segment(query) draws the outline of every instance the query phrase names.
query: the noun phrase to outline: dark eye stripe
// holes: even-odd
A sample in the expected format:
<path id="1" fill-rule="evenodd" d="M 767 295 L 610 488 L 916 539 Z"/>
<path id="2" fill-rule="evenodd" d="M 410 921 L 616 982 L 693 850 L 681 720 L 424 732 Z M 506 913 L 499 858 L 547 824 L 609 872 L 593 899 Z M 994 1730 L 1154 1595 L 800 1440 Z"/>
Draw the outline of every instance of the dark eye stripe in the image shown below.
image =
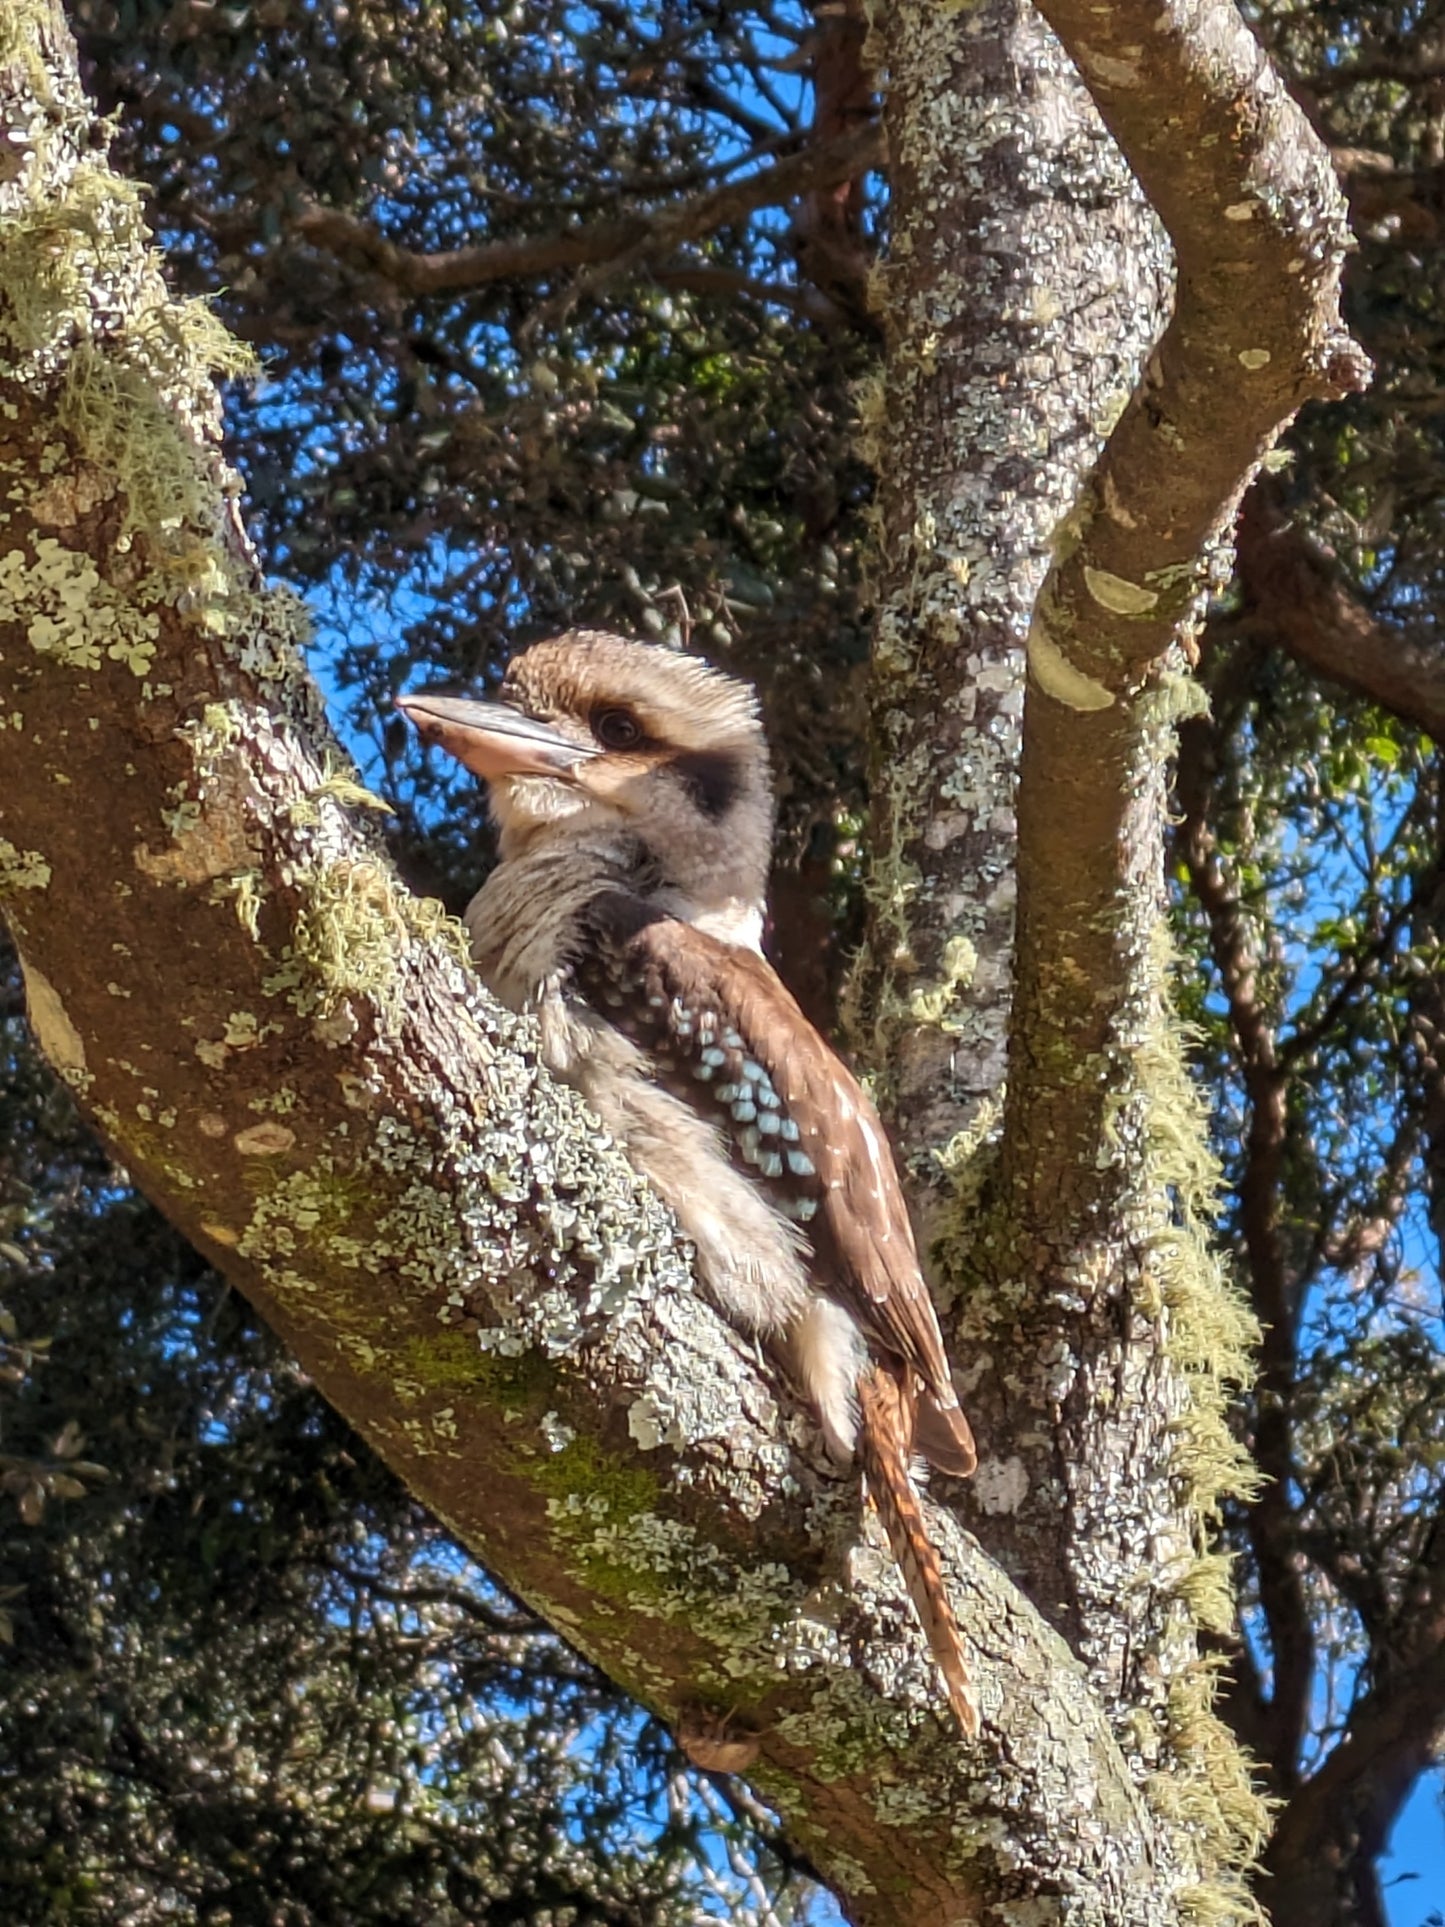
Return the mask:
<path id="1" fill-rule="evenodd" d="M 694 751 L 681 753 L 673 759 L 672 765 L 698 809 L 714 821 L 721 819 L 736 802 L 742 786 L 742 772 L 737 756 L 722 752 Z"/>

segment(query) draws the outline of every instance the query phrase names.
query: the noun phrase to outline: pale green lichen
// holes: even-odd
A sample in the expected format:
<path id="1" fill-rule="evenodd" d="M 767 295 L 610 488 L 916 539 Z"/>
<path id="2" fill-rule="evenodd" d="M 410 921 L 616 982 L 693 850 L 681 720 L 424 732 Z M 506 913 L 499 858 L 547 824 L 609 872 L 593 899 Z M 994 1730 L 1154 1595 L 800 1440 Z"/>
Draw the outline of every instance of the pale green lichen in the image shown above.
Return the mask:
<path id="1" fill-rule="evenodd" d="M 52 872 L 50 864 L 40 851 L 22 850 L 7 839 L 0 837 L 0 896 L 17 891 L 42 891 L 49 887 Z"/>
<path id="2" fill-rule="evenodd" d="M 1170 737 L 1182 722 L 1210 715 L 1210 700 L 1208 690 L 1196 677 L 1175 666 L 1166 665 L 1139 700 L 1139 713 L 1144 726 L 1151 731 L 1166 732 Z"/>
<path id="3" fill-rule="evenodd" d="M 259 918 L 262 899 L 262 872 L 255 868 L 247 868 L 233 871 L 211 882 L 209 893 L 212 901 L 232 900 L 238 922 L 254 942 L 259 940 Z"/>
<path id="4" fill-rule="evenodd" d="M 72 173 L 62 199 L 33 197 L 7 215 L 5 278 L 7 311 L 0 320 L 0 334 L 20 356 L 30 356 L 50 346 L 74 318 L 87 313 L 89 292 L 104 261 L 145 243 L 140 191 L 135 185 L 116 178 L 102 162 L 82 162 Z"/>
<path id="5" fill-rule="evenodd" d="M 1159 592 L 1129 581 L 1110 572 L 1085 564 L 1082 571 L 1089 594 L 1097 604 L 1111 614 L 1127 618 L 1137 618 L 1152 614 L 1157 610 L 1160 599 Z"/>
<path id="6" fill-rule="evenodd" d="M 399 965 L 408 940 L 408 921 L 403 907 L 404 897 L 394 878 L 377 862 L 336 861 L 305 872 L 294 879 L 302 894 L 291 945 L 283 951 L 281 968 L 264 982 L 267 995 L 283 994 L 302 1015 L 333 1013 L 347 998 L 364 998 L 388 1017 L 395 1014 L 400 994 Z"/>
<path id="7" fill-rule="evenodd" d="M 879 850 L 865 880 L 864 890 L 875 918 L 881 946 L 886 946 L 892 960 L 912 969 L 912 941 L 908 907 L 923 881 L 917 864 L 905 854 L 907 844 L 917 833 L 919 801 L 925 774 L 916 757 L 892 765 L 881 790 L 883 829 Z"/>
<path id="8" fill-rule="evenodd" d="M 241 1243 L 242 1255 L 269 1255 L 277 1250 L 292 1254 L 305 1248 L 343 1261 L 366 1250 L 374 1265 L 389 1255 L 381 1239 L 360 1242 L 351 1236 L 362 1222 L 371 1197 L 367 1174 L 359 1168 L 339 1166 L 332 1158 L 323 1156 L 307 1170 L 284 1170 L 270 1164 L 259 1173 L 256 1202 Z M 251 1127 L 254 1134 L 285 1129 L 274 1124 Z"/>
<path id="9" fill-rule="evenodd" d="M 179 591 L 188 591 L 203 608 L 226 598 L 230 573 L 207 539 L 179 540 L 187 525 L 210 532 L 216 484 L 203 463 L 201 446 L 178 427 L 168 380 L 211 372 L 233 378 L 254 372 L 254 360 L 202 303 L 157 304 L 135 315 L 118 343 L 78 343 L 70 356 L 57 406 L 58 419 L 87 459 L 113 478 L 123 503 L 122 535 L 142 530 L 153 538 L 153 560 Z"/>
<path id="10" fill-rule="evenodd" d="M 713 1650 L 714 1658 L 697 1668 L 698 1683 L 734 1708 L 771 1692 L 782 1675 L 807 1676 L 821 1669 L 833 1675 L 812 1711 L 787 1716 L 790 1737 L 817 1755 L 820 1769 L 837 1777 L 865 1772 L 881 1741 L 872 1719 L 859 1720 L 859 1706 L 829 1708 L 837 1694 L 849 1695 L 851 1675 L 837 1673 L 842 1652 L 838 1631 L 800 1607 L 788 1568 L 761 1562 L 743 1573 L 693 1527 L 656 1511 L 657 1488 L 650 1475 L 611 1461 L 594 1442 L 577 1438 L 558 1452 L 539 1455 L 528 1477 L 550 1496 L 547 1510 L 555 1534 L 587 1590 L 645 1617 L 681 1624 Z M 898 1714 L 902 1727 L 890 1735 L 895 1745 L 907 1741 L 908 1715 Z M 825 1753 L 830 1732 L 840 1752 L 831 1765 Z M 851 1691 L 861 1703 L 868 1699 L 867 1688 L 852 1680 Z"/>
<path id="11" fill-rule="evenodd" d="M 293 942 L 282 951 L 280 968 L 264 981 L 267 995 L 283 995 L 300 1014 L 327 1017 L 353 997 L 367 1001 L 386 1022 L 395 1018 L 402 990 L 400 966 L 411 940 L 440 941 L 460 961 L 471 962 L 465 931 L 437 900 L 413 898 L 382 862 L 334 860 L 294 876 L 303 897 L 295 919 Z"/>
<path id="12" fill-rule="evenodd" d="M 875 1066 L 888 1062 L 888 1046 L 900 1025 L 908 1022 L 907 1001 L 898 984 L 915 972 L 910 906 L 924 884 L 921 869 L 908 853 L 908 844 L 917 834 L 917 814 L 924 775 L 924 758 L 917 755 L 894 762 L 879 790 L 879 828 L 874 855 L 862 883 L 876 933 L 869 955 L 881 965 L 879 984 L 865 984 L 862 954 L 846 978 L 840 1000 L 840 1022 L 845 1032 L 854 1037 L 868 1036 L 866 1055 Z"/>
<path id="13" fill-rule="evenodd" d="M 281 1034 L 285 1027 L 274 1021 L 262 1021 L 257 1014 L 246 1010 L 230 1012 L 224 1024 L 221 1041 L 232 1051 L 244 1051 L 256 1048 L 268 1036 Z"/>
<path id="14" fill-rule="evenodd" d="M 179 734 L 191 744 L 198 770 L 205 774 L 223 751 L 242 741 L 244 736 L 242 705 L 235 699 L 228 701 L 216 701 L 205 704 L 199 716 L 182 724 Z"/>
<path id="15" fill-rule="evenodd" d="M 203 806 L 198 800 L 183 794 L 168 807 L 163 807 L 159 812 L 160 820 L 169 833 L 173 841 L 180 843 L 194 836 L 203 822 Z"/>
<path id="16" fill-rule="evenodd" d="M 912 988 L 907 999 L 908 1016 L 915 1025 L 930 1025 L 950 1033 L 956 1033 L 963 1027 L 955 1012 L 961 992 L 971 985 L 977 969 L 978 957 L 975 945 L 965 936 L 957 933 L 946 940 L 940 960 L 939 975 L 930 985 Z"/>
<path id="17" fill-rule="evenodd" d="M 321 821 L 321 804 L 331 803 L 343 808 L 358 807 L 390 815 L 394 813 L 392 805 L 362 784 L 351 766 L 342 762 L 331 750 L 323 757 L 323 773 L 319 782 L 289 806 L 289 818 L 296 827 L 316 827 Z"/>
<path id="18" fill-rule="evenodd" d="M 987 1173 L 995 1161 L 1002 1120 L 1004 1092 L 1000 1092 L 978 1104 L 969 1128 L 955 1134 L 948 1142 L 934 1151 L 934 1160 L 948 1181 L 955 1212 L 965 1214 L 976 1204 Z"/>
<path id="19" fill-rule="evenodd" d="M 299 1101 L 299 1095 L 293 1087 L 283 1085 L 274 1091 L 259 1095 L 248 1100 L 247 1109 L 257 1112 L 283 1116 L 293 1111 Z"/>
<path id="20" fill-rule="evenodd" d="M 1180 1913 L 1186 1921 L 1208 1923 L 1212 1927 L 1264 1921 L 1262 1911 L 1245 1884 L 1249 1868 L 1257 1858 L 1269 1834 L 1269 1806 L 1252 1785 L 1247 1760 L 1233 1734 L 1212 1709 L 1218 1665 L 1202 1660 L 1172 1683 L 1168 1706 L 1174 1757 L 1194 1764 L 1194 1774 L 1157 1774 L 1145 1788 L 1154 1807 L 1197 1845 L 1200 1868 L 1208 1873 L 1179 1894 Z"/>
<path id="21" fill-rule="evenodd" d="M 6 217 L 5 302 L 0 331 L 20 359 L 62 354 L 62 375 L 55 401 L 56 420 L 124 499 L 122 536 L 141 528 L 153 536 L 207 520 L 215 492 L 197 441 L 178 421 L 174 397 L 215 373 L 234 378 L 255 371 L 254 354 L 232 338 L 204 301 L 177 302 L 169 297 L 159 274 L 151 271 L 135 282 L 136 299 L 114 334 L 102 343 L 90 331 L 95 292 L 117 271 L 131 276 L 136 261 L 152 259 L 139 190 L 97 161 L 83 160 L 71 170 L 62 193 L 35 191 Z M 56 466 L 66 458 L 56 443 Z"/>
<path id="22" fill-rule="evenodd" d="M 852 392 L 855 414 L 854 439 L 861 459 L 870 466 L 880 468 L 886 464 L 888 442 L 892 423 L 884 370 L 881 365 L 870 370 L 854 384 Z M 885 272 L 880 266 L 870 272 L 877 278 Z"/>
<path id="23" fill-rule="evenodd" d="M 1247 1494 L 1258 1483 L 1247 1454 L 1234 1437 L 1227 1420 L 1228 1388 L 1251 1381 L 1259 1328 L 1212 1243 L 1221 1177 L 1207 1139 L 1208 1103 L 1188 1069 L 1180 1027 L 1167 1011 L 1165 978 L 1171 962 L 1167 934 L 1161 925 L 1155 932 L 1153 964 L 1159 999 L 1159 1020 L 1139 1046 L 1135 1064 L 1148 1101 L 1145 1117 L 1147 1173 L 1157 1205 L 1157 1223 L 1149 1235 L 1141 1286 L 1161 1305 L 1167 1318 L 1166 1353 L 1190 1385 L 1190 1402 L 1176 1429 L 1175 1472 L 1186 1488 L 1189 1506 L 1207 1520 L 1215 1515 L 1224 1496 Z"/>
<path id="24" fill-rule="evenodd" d="M 138 678 L 147 675 L 153 661 L 159 629 L 158 616 L 104 581 L 89 554 L 68 548 L 54 537 L 35 534 L 27 546 L 13 545 L 0 558 L 0 623 L 13 623 L 25 630 L 32 649 L 72 668 L 95 671 L 105 658 L 124 662 Z"/>
<path id="25" fill-rule="evenodd" d="M 555 1379 L 537 1343 L 525 1344 L 519 1357 L 480 1352 L 474 1335 L 442 1333 L 389 1362 L 373 1350 L 364 1368 L 389 1370 L 394 1388 L 424 1407 L 406 1433 L 416 1450 L 433 1453 L 456 1442 L 453 1404 L 427 1404 L 431 1392 L 481 1384 L 512 1413 L 510 1470 L 544 1492 L 558 1550 L 597 1602 L 575 1627 L 579 1636 L 622 1604 L 649 1617 L 684 1622 L 716 1648 L 715 1683 L 735 1701 L 751 1679 L 764 1691 L 782 1671 L 809 1670 L 824 1656 L 784 1631 L 793 1584 L 782 1567 L 765 1567 L 740 1588 L 727 1560 L 688 1527 L 660 1516 L 657 1479 L 560 1422 Z M 475 1261 L 457 1246 L 457 1200 L 435 1194 L 436 1146 L 415 1140 L 403 1129 L 390 1149 L 382 1142 L 359 1187 L 323 1162 L 300 1172 L 258 1159 L 256 1204 L 240 1248 L 261 1261 L 280 1290 L 315 1300 L 316 1286 L 305 1274 L 305 1253 L 323 1253 L 334 1263 L 359 1229 L 367 1235 L 355 1248 L 369 1267 L 392 1260 L 435 1292 L 476 1289 Z M 559 1288 L 551 1308 L 530 1297 L 523 1308 L 529 1322 L 542 1315 L 557 1324 L 563 1346 L 575 1347 L 576 1308 Z M 597 1244 L 594 1262 L 604 1271 L 615 1261 L 633 1278 L 643 1257 L 634 1210 L 629 1203 L 620 1216 L 630 1234 L 624 1255 Z M 658 1697 L 668 1682 L 640 1660 L 623 1672 Z M 346 1343 L 352 1315 L 327 1289 L 327 1313 Z M 553 1276 L 565 1281 L 577 1267 L 563 1243 L 549 1260 Z M 539 1223 L 545 1225 L 547 1196 L 535 1194 L 536 1170 L 518 1174 L 524 1189 L 531 1183 Z M 604 1281 L 587 1286 L 582 1303 L 599 1306 L 610 1290 Z M 516 1206 L 499 1200 L 495 1211 L 510 1222 Z M 469 1215 L 488 1207 L 474 1194 Z"/>
<path id="26" fill-rule="evenodd" d="M 241 377 L 255 368 L 250 350 L 233 340 L 205 302 L 170 299 L 149 244 L 138 192 L 95 159 L 81 158 L 56 188 L 49 170 L 34 164 L 22 203 L 7 210 L 0 339 L 18 373 L 33 371 L 50 386 L 56 435 L 6 472 L 6 500 L 29 514 L 35 529 L 28 546 L 11 543 L 0 585 L 0 620 L 21 624 L 37 650 L 72 667 L 93 671 L 106 659 L 124 662 L 149 694 L 161 608 L 171 607 L 199 627 L 275 657 L 271 665 L 284 685 L 299 691 L 303 677 L 288 649 L 305 625 L 296 598 L 264 592 L 219 537 L 223 472 L 214 451 L 212 376 Z M 68 549 L 57 536 L 111 496 L 120 498 L 120 523 L 104 578 L 90 556 Z M 103 338 L 95 325 L 97 289 L 110 294 Z"/>
<path id="27" fill-rule="evenodd" d="M 1220 1176 L 1207 1139 L 1207 1102 L 1187 1066 L 1182 1031 L 1167 998 L 1173 955 L 1163 924 L 1156 926 L 1149 961 L 1156 1018 L 1135 1056 L 1136 1075 L 1145 1097 L 1145 1187 L 1157 1215 L 1145 1252 L 1142 1307 L 1164 1317 L 1164 1355 L 1184 1379 L 1188 1396 L 1174 1429 L 1172 1469 L 1198 1537 L 1194 1553 L 1175 1583 L 1176 1597 L 1193 1627 L 1221 1631 L 1234 1624 L 1226 1556 L 1211 1548 L 1208 1536 L 1226 1496 L 1249 1496 L 1259 1487 L 1256 1470 L 1228 1424 L 1229 1389 L 1252 1379 L 1258 1327 L 1213 1244 Z M 1180 1900 L 1184 1918 L 1214 1925 L 1259 1919 L 1246 1879 L 1269 1831 L 1268 1807 L 1252 1784 L 1250 1762 L 1233 1734 L 1213 1710 L 1217 1674 L 1209 1659 L 1197 1655 L 1179 1670 L 1170 1687 L 1172 1770 L 1153 1775 L 1146 1785 L 1153 1805 L 1195 1842 L 1200 1878 Z M 1159 698 L 1174 714 L 1194 700 L 1182 686 Z"/>
<path id="28" fill-rule="evenodd" d="M 1233 1632 L 1236 1619 L 1236 1607 L 1231 1578 L 1232 1557 L 1225 1552 L 1211 1551 L 1197 1556 L 1189 1562 L 1175 1584 L 1175 1594 L 1187 1608 L 1191 1618 L 1196 1625 L 1218 1635 L 1227 1636 Z"/>

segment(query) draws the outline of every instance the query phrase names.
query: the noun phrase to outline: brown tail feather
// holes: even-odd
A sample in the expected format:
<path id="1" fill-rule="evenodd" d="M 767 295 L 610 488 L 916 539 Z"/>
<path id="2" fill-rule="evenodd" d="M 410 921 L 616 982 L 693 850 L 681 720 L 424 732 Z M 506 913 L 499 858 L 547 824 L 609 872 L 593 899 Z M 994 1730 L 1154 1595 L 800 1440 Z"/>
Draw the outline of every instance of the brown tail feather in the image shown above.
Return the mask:
<path id="1" fill-rule="evenodd" d="M 977 1736 L 980 1718 L 964 1660 L 959 1628 L 948 1598 L 939 1557 L 930 1537 L 920 1498 L 909 1470 L 913 1429 L 902 1386 L 888 1368 L 875 1364 L 861 1376 L 858 1387 L 861 1420 L 859 1449 L 869 1489 L 935 1661 L 943 1676 L 950 1706 L 965 1737 Z"/>
<path id="2" fill-rule="evenodd" d="M 946 1406 L 934 1392 L 925 1390 L 919 1398 L 916 1410 L 913 1446 L 936 1470 L 958 1478 L 968 1478 L 976 1469 L 977 1453 L 971 1429 L 956 1401 Z"/>

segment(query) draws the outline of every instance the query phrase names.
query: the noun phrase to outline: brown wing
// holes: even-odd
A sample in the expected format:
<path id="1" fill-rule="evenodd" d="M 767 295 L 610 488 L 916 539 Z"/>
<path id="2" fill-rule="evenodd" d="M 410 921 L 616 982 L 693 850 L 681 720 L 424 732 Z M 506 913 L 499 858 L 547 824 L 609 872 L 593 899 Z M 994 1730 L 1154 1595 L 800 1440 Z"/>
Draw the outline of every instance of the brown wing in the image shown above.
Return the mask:
<path id="1" fill-rule="evenodd" d="M 819 1282 L 851 1311 L 881 1355 L 908 1362 L 925 1384 L 933 1429 L 952 1434 L 954 1451 L 941 1439 L 934 1460 L 944 1469 L 971 1470 L 972 1442 L 958 1409 L 936 1315 L 923 1276 L 892 1155 L 873 1102 L 809 1022 L 768 963 L 755 953 L 724 943 L 620 890 L 599 896 L 585 913 L 587 943 L 574 975 L 588 1001 L 653 1058 L 660 1079 L 726 1132 L 736 1162 L 804 1229 L 813 1246 Z"/>

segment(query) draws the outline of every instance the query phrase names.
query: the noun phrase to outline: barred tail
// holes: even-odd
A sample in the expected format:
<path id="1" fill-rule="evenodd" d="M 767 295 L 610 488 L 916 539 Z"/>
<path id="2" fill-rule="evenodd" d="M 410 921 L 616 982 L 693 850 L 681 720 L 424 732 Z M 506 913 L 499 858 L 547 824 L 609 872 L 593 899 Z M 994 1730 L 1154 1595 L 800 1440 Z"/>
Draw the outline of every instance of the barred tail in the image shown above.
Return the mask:
<path id="1" fill-rule="evenodd" d="M 950 1706 L 963 1735 L 972 1738 L 979 1732 L 979 1716 L 963 1654 L 960 1630 L 947 1595 L 942 1569 L 910 1471 L 912 1423 L 900 1381 L 885 1367 L 876 1364 L 859 1376 L 858 1391 L 860 1412 L 859 1451 L 869 1490 L 935 1661 L 943 1677 Z"/>

